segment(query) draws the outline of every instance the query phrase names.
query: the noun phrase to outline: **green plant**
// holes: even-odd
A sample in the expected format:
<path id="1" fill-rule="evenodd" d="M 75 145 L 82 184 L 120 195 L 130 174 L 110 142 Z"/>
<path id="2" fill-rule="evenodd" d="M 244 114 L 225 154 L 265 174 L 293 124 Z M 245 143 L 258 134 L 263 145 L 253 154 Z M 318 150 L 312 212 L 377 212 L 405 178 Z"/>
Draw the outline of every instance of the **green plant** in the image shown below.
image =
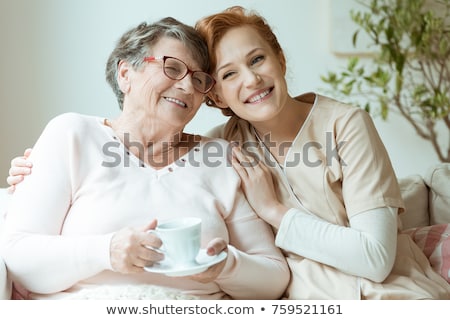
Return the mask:
<path id="1" fill-rule="evenodd" d="M 320 78 L 332 87 L 331 91 L 347 102 L 363 107 L 369 112 L 387 119 L 389 112 L 399 112 L 414 128 L 418 135 L 431 143 L 440 161 L 450 163 L 450 0 L 362 0 L 358 2 L 366 9 L 361 11 L 351 10 L 350 17 L 359 27 L 353 35 L 353 44 L 356 45 L 360 31 L 365 32 L 370 41 L 374 54 L 366 57 L 353 56 L 348 58 L 347 66 L 339 73 L 331 72 Z M 443 123 L 449 141 L 447 146 L 443 146 L 438 137 L 437 127 Z"/>

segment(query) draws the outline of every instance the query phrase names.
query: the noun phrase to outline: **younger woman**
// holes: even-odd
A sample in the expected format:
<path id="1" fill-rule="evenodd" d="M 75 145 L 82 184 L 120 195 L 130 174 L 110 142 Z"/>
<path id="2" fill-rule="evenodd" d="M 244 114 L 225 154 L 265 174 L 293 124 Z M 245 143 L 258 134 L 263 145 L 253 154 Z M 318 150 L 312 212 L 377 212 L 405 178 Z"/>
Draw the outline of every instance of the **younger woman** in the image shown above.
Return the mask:
<path id="1" fill-rule="evenodd" d="M 202 19 L 195 26 L 207 41 L 211 62 L 211 72 L 217 83 L 209 95 L 208 104 L 222 109 L 224 114 L 231 116 L 225 125 L 213 130 L 210 134 L 240 143 L 243 149 L 235 148 L 233 163 L 243 182 L 243 188 L 250 203 L 257 213 L 277 230 L 276 245 L 285 250 L 292 273 L 292 281 L 285 295 L 291 299 L 445 299 L 450 297 L 450 285 L 439 275 L 433 271 L 426 257 L 409 236 L 398 233 L 398 212 L 403 209 L 401 194 L 387 153 L 368 114 L 363 110 L 314 93 L 308 93 L 295 97 L 289 95 L 285 77 L 286 63 L 284 54 L 273 32 L 263 17 L 239 7 L 234 7 Z"/>

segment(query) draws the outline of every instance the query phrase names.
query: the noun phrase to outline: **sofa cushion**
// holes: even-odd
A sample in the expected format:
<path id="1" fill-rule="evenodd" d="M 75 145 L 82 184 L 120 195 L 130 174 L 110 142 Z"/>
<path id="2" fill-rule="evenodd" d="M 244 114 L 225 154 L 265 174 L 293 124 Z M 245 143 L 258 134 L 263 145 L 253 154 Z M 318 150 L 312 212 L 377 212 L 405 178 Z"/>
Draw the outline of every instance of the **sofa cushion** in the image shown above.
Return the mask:
<path id="1" fill-rule="evenodd" d="M 430 190 L 429 195 L 429 204 L 430 224 L 437 224 L 450 223 L 450 163 L 441 163 L 429 169 L 426 175 L 424 176 L 424 180 Z"/>
<path id="2" fill-rule="evenodd" d="M 12 284 L 7 275 L 7 270 L 4 262 L 0 256 L 0 300 L 5 300 L 10 299 L 12 290 Z"/>
<path id="3" fill-rule="evenodd" d="M 414 228 L 403 231 L 403 233 L 409 234 L 413 239 L 416 244 L 420 247 L 430 262 L 432 268 L 450 283 L 450 224 L 441 224 L 437 225 L 434 225 L 423 227 Z"/>
<path id="4" fill-rule="evenodd" d="M 0 300 L 10 299 L 11 295 L 12 285 L 11 281 L 7 278 L 7 272 L 5 264 L 3 260 L 0 255 Z M 0 233 L 1 235 L 3 224 L 4 218 L 6 210 L 8 204 L 9 196 L 6 188 L 0 188 Z"/>
<path id="5" fill-rule="evenodd" d="M 405 205 L 405 210 L 399 216 L 403 230 L 417 227 L 429 225 L 428 198 L 429 191 L 422 178 L 420 175 L 413 175 L 408 177 L 399 179 L 398 182 Z"/>
<path id="6" fill-rule="evenodd" d="M 6 214 L 7 207 L 10 196 L 8 193 L 6 188 L 0 188 L 0 233 L 1 233 L 3 225 L 4 218 Z"/>

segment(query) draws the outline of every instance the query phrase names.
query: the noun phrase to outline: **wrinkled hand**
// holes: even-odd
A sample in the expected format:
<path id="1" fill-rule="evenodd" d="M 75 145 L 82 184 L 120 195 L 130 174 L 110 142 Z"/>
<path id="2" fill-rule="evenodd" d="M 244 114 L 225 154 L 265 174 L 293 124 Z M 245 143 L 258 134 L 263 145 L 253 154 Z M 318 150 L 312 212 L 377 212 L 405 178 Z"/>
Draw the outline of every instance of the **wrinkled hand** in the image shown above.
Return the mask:
<path id="1" fill-rule="evenodd" d="M 23 181 L 24 176 L 31 174 L 32 163 L 27 160 L 32 150 L 33 149 L 29 148 L 24 151 L 24 156 L 15 157 L 11 162 L 11 166 L 9 171 L 9 175 L 7 178 L 7 182 L 10 186 L 8 189 L 8 193 L 12 194 L 15 190 L 17 184 Z"/>
<path id="2" fill-rule="evenodd" d="M 219 275 L 222 271 L 226 263 L 227 259 L 224 260 L 217 264 L 212 266 L 205 271 L 201 273 L 193 275 L 188 277 L 189 279 L 203 283 L 207 283 L 215 280 Z M 227 244 L 225 240 L 221 238 L 215 238 L 208 243 L 207 248 L 207 255 L 213 256 L 218 254 L 223 251 L 227 252 L 228 250 Z"/>
<path id="3" fill-rule="evenodd" d="M 282 219 L 288 208 L 280 203 L 276 195 L 272 175 L 266 165 L 261 161 L 243 153 L 240 147 L 236 146 L 232 148 L 232 165 L 240 177 L 242 182 L 241 186 L 249 203 L 258 215 L 267 222 L 278 228 Z"/>
<path id="4" fill-rule="evenodd" d="M 155 262 L 163 260 L 164 255 L 150 248 L 159 248 L 162 244 L 161 240 L 153 233 L 146 232 L 155 228 L 157 224 L 157 220 L 153 220 L 150 224 L 140 229 L 134 228 L 125 228 L 119 231 L 112 237 L 110 247 L 110 257 L 111 265 L 114 271 L 122 273 L 133 273 L 142 272 L 144 266 L 150 266 Z"/>

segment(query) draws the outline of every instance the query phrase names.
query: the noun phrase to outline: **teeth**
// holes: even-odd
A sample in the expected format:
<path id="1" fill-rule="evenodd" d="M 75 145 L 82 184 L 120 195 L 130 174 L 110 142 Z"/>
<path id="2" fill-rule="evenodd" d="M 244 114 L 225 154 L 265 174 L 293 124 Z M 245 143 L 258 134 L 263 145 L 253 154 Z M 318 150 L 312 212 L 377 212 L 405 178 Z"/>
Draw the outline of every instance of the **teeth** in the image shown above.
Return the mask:
<path id="1" fill-rule="evenodd" d="M 254 102 L 258 101 L 262 99 L 270 93 L 270 90 L 267 90 L 249 99 L 249 102 L 253 103 Z"/>
<path id="2" fill-rule="evenodd" d="M 169 97 L 164 98 L 168 101 L 173 102 L 183 107 L 186 107 L 186 104 L 183 102 L 177 99 Z"/>

